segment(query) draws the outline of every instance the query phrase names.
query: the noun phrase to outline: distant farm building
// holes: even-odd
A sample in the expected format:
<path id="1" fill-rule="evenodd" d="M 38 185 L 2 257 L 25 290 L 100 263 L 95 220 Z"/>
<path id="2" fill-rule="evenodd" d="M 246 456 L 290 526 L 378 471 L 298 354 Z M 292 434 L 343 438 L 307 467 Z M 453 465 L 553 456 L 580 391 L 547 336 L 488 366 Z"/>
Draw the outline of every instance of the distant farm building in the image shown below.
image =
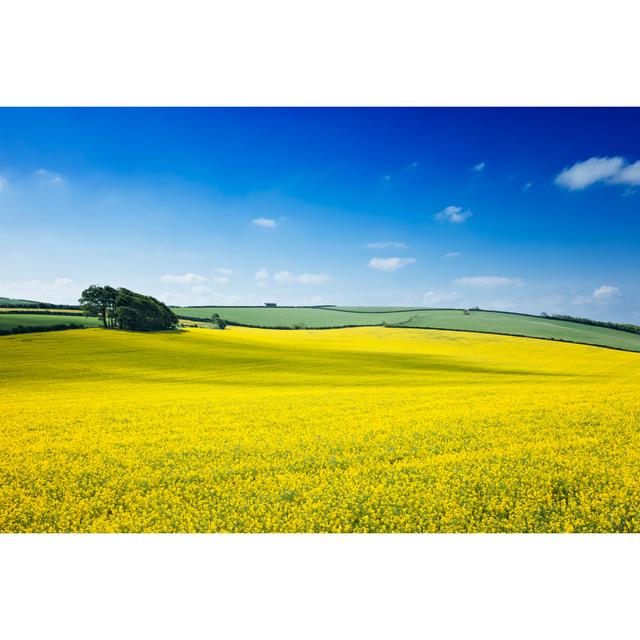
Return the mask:
<path id="1" fill-rule="evenodd" d="M 271 302 L 266 302 L 264 303 L 266 307 L 277 307 L 277 303 Z"/>

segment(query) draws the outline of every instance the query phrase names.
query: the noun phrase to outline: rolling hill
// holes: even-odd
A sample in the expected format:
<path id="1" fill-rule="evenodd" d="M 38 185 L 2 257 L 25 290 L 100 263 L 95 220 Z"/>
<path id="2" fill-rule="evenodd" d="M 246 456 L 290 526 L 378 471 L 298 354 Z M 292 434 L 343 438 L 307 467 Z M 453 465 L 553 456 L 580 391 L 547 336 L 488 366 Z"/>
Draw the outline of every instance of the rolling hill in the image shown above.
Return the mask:
<path id="1" fill-rule="evenodd" d="M 174 307 L 173 311 L 180 317 L 207 320 L 214 312 L 234 324 L 246 326 L 268 328 L 305 328 L 312 329 L 383 325 L 407 328 L 440 329 L 502 334 L 587 344 L 640 352 L 640 334 L 604 327 L 538 316 L 494 311 L 472 311 L 466 314 L 463 310 L 377 307 Z"/>
<path id="2" fill-rule="evenodd" d="M 13 306 L 17 307 L 34 306 L 41 304 L 40 302 L 31 300 L 19 299 L 8 298 L 0 296 L 0 306 L 8 307 Z"/>
<path id="3" fill-rule="evenodd" d="M 233 327 L 224 331 L 199 329 L 141 333 L 93 329 L 3 337 L 0 345 L 0 478 L 4 478 L 0 517 L 1 532 L 547 532 L 640 532 L 639 456 L 640 354 L 579 345 L 468 332 L 392 330 L 381 327 L 318 331 L 278 331 Z"/>
<path id="4" fill-rule="evenodd" d="M 0 312 L 0 330 L 12 329 L 19 326 L 26 327 L 44 327 L 65 324 L 76 324 L 85 327 L 96 327 L 101 326 L 101 322 L 98 318 L 92 317 L 88 317 L 78 313 L 49 313 L 45 314 L 41 313 L 10 313 Z"/>

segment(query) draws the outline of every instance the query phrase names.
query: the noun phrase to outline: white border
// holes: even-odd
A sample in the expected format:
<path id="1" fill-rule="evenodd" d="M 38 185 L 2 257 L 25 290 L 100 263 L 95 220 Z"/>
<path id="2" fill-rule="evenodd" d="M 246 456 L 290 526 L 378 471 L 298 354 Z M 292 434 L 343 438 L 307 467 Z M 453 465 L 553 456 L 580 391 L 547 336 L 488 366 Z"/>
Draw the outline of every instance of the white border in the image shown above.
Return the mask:
<path id="1" fill-rule="evenodd" d="M 232 1 L 100 0 L 21 0 L 0 6 L 0 105 L 70 105 L 640 105 L 637 59 L 638 7 L 634 1 L 501 0 L 429 2 L 413 0 Z M 25 638 L 393 638 L 416 637 L 451 638 L 612 638 L 636 632 L 636 578 L 639 572 L 638 536 L 450 536 L 52 536 L 0 535 L 0 634 L 10 640 Z"/>
<path id="2" fill-rule="evenodd" d="M 640 85 L 637 81 L 637 29 L 640 8 L 634 0 L 517 0 L 449 0 L 440 3 L 421 0 L 235 0 L 229 3 L 216 0 L 55 0 L 24 0 L 3 3 L 0 9 L 0 104 L 9 105 L 438 105 L 640 105 Z"/>
<path id="3" fill-rule="evenodd" d="M 637 630 L 637 576 L 640 572 L 639 537 L 631 535 L 508 535 L 12 535 L 0 537 L 2 632 L 4 638 L 81 638 L 276 638 L 280 639 L 375 638 L 618 638 Z"/>

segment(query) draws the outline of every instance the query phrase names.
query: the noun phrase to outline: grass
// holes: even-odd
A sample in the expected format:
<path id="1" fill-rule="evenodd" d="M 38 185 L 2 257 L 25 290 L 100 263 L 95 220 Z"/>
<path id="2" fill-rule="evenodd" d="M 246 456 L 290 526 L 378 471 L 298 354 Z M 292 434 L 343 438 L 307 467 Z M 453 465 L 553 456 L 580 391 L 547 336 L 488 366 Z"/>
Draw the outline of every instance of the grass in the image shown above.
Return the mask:
<path id="1" fill-rule="evenodd" d="M 210 318 L 213 313 L 217 313 L 224 319 L 245 325 L 258 326 L 269 328 L 278 327 L 292 327 L 302 324 L 307 328 L 328 328 L 355 325 L 379 325 L 386 321 L 390 323 L 403 321 L 410 317 L 402 311 L 391 313 L 355 313 L 339 312 L 334 309 L 325 308 L 285 307 L 268 308 L 264 307 L 213 307 L 207 308 L 191 307 L 187 308 L 172 309 L 177 315 L 198 318 Z"/>
<path id="2" fill-rule="evenodd" d="M 214 313 L 232 322 L 248 326 L 301 328 L 328 328 L 350 326 L 400 325 L 405 327 L 476 331 L 568 341 L 635 351 L 640 351 L 640 335 L 607 328 L 534 316 L 498 312 L 472 311 L 467 315 L 461 310 L 416 309 L 373 307 L 344 307 L 322 308 L 297 307 L 293 308 L 281 307 L 272 308 L 260 307 L 191 307 L 173 309 L 176 315 L 207 319 Z"/>
<path id="3" fill-rule="evenodd" d="M 0 330 L 13 328 L 17 326 L 32 327 L 36 327 L 49 326 L 61 324 L 79 324 L 86 327 L 96 327 L 101 326 L 101 322 L 98 318 L 81 316 L 76 313 L 61 314 L 61 313 L 42 314 L 34 313 L 10 313 L 0 312 Z"/>
<path id="4" fill-rule="evenodd" d="M 336 532 L 521 531 L 640 531 L 640 430 L 640 354 L 498 335 L 413 329 L 361 328 L 332 331 L 274 331 L 233 327 L 222 332 L 203 329 L 142 333 L 94 330 L 3 337 L 0 350 L 0 531 L 325 531 Z"/>
<path id="5" fill-rule="evenodd" d="M 8 298 L 4 297 L 0 297 L 0 305 L 7 306 L 11 305 L 23 307 L 26 305 L 36 305 L 40 304 L 39 302 L 30 300 Z"/>

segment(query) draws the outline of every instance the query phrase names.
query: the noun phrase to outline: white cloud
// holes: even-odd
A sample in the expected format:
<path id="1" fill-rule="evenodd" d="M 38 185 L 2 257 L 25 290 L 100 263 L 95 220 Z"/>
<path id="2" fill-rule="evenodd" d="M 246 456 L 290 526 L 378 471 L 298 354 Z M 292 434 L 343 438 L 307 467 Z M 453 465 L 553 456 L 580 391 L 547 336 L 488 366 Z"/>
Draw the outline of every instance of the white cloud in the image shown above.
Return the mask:
<path id="1" fill-rule="evenodd" d="M 267 285 L 267 281 L 269 277 L 268 271 L 264 267 L 254 274 L 254 278 L 258 286 L 263 287 Z"/>
<path id="2" fill-rule="evenodd" d="M 472 212 L 469 210 L 463 211 L 461 207 L 452 205 L 446 207 L 434 216 L 436 220 L 443 222 L 450 222 L 456 224 L 462 223 L 472 216 Z"/>
<path id="3" fill-rule="evenodd" d="M 396 257 L 384 258 L 376 257 L 369 260 L 368 266 L 371 268 L 383 271 L 390 272 L 398 270 L 408 265 L 416 262 L 415 258 L 402 258 Z"/>
<path id="4" fill-rule="evenodd" d="M 636 161 L 635 163 L 623 167 L 622 169 L 614 179 L 613 182 L 617 184 L 624 184 L 634 186 L 640 185 L 640 161 Z"/>
<path id="5" fill-rule="evenodd" d="M 530 190 L 533 185 L 533 182 L 528 182 L 524 185 L 522 190 L 525 192 Z"/>
<path id="6" fill-rule="evenodd" d="M 37 177 L 43 182 L 55 186 L 61 186 L 64 181 L 61 175 L 42 168 L 34 172 Z"/>
<path id="7" fill-rule="evenodd" d="M 621 156 L 614 157 L 593 157 L 564 169 L 555 179 L 556 184 L 570 190 L 581 190 L 599 182 L 607 184 L 618 184 L 630 186 L 640 185 L 640 161 L 630 164 Z"/>
<path id="8" fill-rule="evenodd" d="M 383 185 L 386 187 L 388 187 L 392 179 L 392 176 L 390 175 L 386 175 L 382 176 Z"/>
<path id="9" fill-rule="evenodd" d="M 304 273 L 297 276 L 287 271 L 276 272 L 274 279 L 280 283 L 316 284 L 322 284 L 330 280 L 331 276 L 326 273 Z"/>
<path id="10" fill-rule="evenodd" d="M 0 283 L 0 292 L 2 296 L 13 298 L 25 299 L 43 302 L 48 302 L 60 304 L 77 304 L 81 291 L 81 287 L 74 280 L 67 278 L 58 278 L 51 281 L 45 281 L 35 280 L 4 283 Z"/>
<path id="11" fill-rule="evenodd" d="M 485 168 L 487 163 L 484 161 L 482 161 L 474 166 L 472 170 L 475 172 L 479 173 L 483 171 Z"/>
<path id="12" fill-rule="evenodd" d="M 453 285 L 486 288 L 490 288 L 504 286 L 522 286 L 524 281 L 520 278 L 514 278 L 498 276 L 468 276 L 459 278 L 453 281 Z"/>
<path id="13" fill-rule="evenodd" d="M 246 298 L 236 295 L 220 293 L 213 290 L 206 286 L 201 285 L 197 285 L 186 291 L 174 292 L 164 292 L 156 296 L 169 305 L 187 306 L 194 305 L 214 305 L 255 304 L 256 300 L 250 297 Z"/>
<path id="14" fill-rule="evenodd" d="M 617 297 L 621 294 L 621 290 L 617 287 L 608 285 L 602 285 L 594 290 L 592 294 L 593 299 L 597 301 L 601 301 Z"/>
<path id="15" fill-rule="evenodd" d="M 406 166 L 405 166 L 403 170 L 406 171 L 411 171 L 417 169 L 418 165 L 418 162 L 413 162 Z"/>
<path id="16" fill-rule="evenodd" d="M 229 282 L 229 278 L 226 276 L 216 276 L 212 278 L 212 281 L 217 284 L 226 284 Z"/>
<path id="17" fill-rule="evenodd" d="M 620 288 L 610 285 L 603 285 L 593 290 L 592 294 L 588 296 L 580 295 L 575 296 L 572 300 L 573 304 L 578 305 L 585 305 L 594 303 L 603 304 L 615 301 L 621 296 L 622 292 Z"/>
<path id="18" fill-rule="evenodd" d="M 8 180 L 4 177 L 4 176 L 0 175 L 0 191 L 2 191 L 4 189 L 8 188 L 9 184 Z"/>
<path id="19" fill-rule="evenodd" d="M 276 221 L 271 218 L 260 217 L 252 220 L 252 224 L 260 227 L 267 228 L 272 228 L 276 227 Z"/>
<path id="20" fill-rule="evenodd" d="M 206 280 L 206 277 L 198 274 L 191 273 L 187 273 L 183 275 L 175 275 L 167 274 L 160 277 L 161 281 L 166 283 L 183 284 L 191 284 L 195 282 L 201 282 Z"/>
<path id="21" fill-rule="evenodd" d="M 404 249 L 408 248 L 404 242 L 386 241 L 378 242 L 367 243 L 366 247 L 370 249 L 384 249 L 391 248 Z"/>
<path id="22" fill-rule="evenodd" d="M 233 270 L 229 268 L 219 267 L 215 269 L 216 273 L 217 273 L 222 276 L 228 276 L 232 275 L 233 271 Z"/>
<path id="23" fill-rule="evenodd" d="M 461 252 L 455 251 L 451 252 L 447 252 L 449 253 L 444 254 L 444 258 L 448 258 L 449 259 L 458 257 L 462 255 Z"/>
<path id="24" fill-rule="evenodd" d="M 457 292 L 445 291 L 437 292 L 439 291 L 429 291 L 424 294 L 423 300 L 424 304 L 429 305 L 435 305 L 447 303 L 459 300 L 461 296 Z"/>

